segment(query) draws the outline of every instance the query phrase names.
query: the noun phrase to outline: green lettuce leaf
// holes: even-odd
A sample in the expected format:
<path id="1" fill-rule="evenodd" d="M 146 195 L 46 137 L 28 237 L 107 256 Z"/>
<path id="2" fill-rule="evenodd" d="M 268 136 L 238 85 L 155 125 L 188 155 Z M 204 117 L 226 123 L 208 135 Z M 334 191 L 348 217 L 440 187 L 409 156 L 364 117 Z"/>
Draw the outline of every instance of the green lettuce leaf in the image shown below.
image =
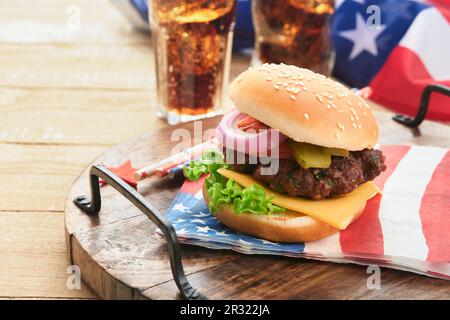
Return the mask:
<path id="1" fill-rule="evenodd" d="M 285 209 L 272 204 L 273 196 L 267 197 L 263 188 L 259 184 L 254 184 L 246 188 L 244 188 L 231 179 L 227 179 L 216 171 L 221 168 L 227 168 L 230 166 L 225 164 L 223 155 L 217 151 L 208 151 L 202 155 L 201 159 L 197 161 L 191 161 L 189 165 L 182 169 L 186 178 L 192 181 L 198 181 L 202 175 L 209 174 L 205 181 L 207 192 L 210 199 L 208 207 L 212 213 L 216 212 L 221 204 L 231 204 L 236 214 L 248 213 L 257 214 L 269 214 L 285 212 Z"/>
<path id="2" fill-rule="evenodd" d="M 215 179 L 221 180 L 220 177 L 224 178 L 217 171 L 218 169 L 223 168 L 228 168 L 229 166 L 224 163 L 224 159 L 223 154 L 218 151 L 212 150 L 204 153 L 200 159 L 196 161 L 191 161 L 189 165 L 183 168 L 184 176 L 188 179 L 192 181 L 198 181 L 202 175 L 206 174 L 210 174 Z"/>

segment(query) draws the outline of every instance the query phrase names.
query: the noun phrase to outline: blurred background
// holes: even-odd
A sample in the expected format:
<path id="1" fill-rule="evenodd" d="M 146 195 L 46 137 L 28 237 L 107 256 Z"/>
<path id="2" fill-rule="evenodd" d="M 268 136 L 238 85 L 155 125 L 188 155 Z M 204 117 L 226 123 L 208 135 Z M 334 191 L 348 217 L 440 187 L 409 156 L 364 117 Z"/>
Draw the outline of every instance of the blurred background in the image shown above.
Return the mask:
<path id="1" fill-rule="evenodd" d="M 278 1 L 270 0 L 237 0 L 236 23 L 233 42 L 233 51 L 250 55 L 255 50 L 253 62 L 267 62 L 293 64 L 328 75 L 332 74 L 336 78 L 351 87 L 358 88 L 368 87 L 371 99 L 397 112 L 415 115 L 423 89 L 430 84 L 450 85 L 450 63 L 447 58 L 450 54 L 450 0 L 355 0 L 317 1 L 295 0 Z M 148 0 L 134 0 L 130 1 L 112 0 L 113 4 L 122 12 L 137 29 L 148 32 L 147 22 Z M 450 112 L 448 98 L 435 94 L 431 100 L 428 119 L 450 121 Z M 150 7 L 150 14 L 154 10 Z"/>

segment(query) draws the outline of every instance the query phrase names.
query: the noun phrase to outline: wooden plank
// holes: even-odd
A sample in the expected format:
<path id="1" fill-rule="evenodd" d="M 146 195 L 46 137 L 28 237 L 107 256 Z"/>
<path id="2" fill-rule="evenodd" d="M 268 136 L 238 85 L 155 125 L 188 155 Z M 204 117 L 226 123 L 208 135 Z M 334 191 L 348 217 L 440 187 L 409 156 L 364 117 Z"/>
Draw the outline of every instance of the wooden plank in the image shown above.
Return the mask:
<path id="1" fill-rule="evenodd" d="M 62 213 L 46 212 L 0 212 L 0 297 L 5 298 L 9 297 L 30 298 L 95 298 L 95 294 L 83 283 L 80 289 L 69 290 L 66 285 L 68 277 L 67 269 L 68 263 L 64 240 L 64 218 Z"/>
<path id="2" fill-rule="evenodd" d="M 87 272 L 82 272 L 82 279 L 90 284 L 90 288 L 99 294 L 102 299 L 130 299 L 130 297 L 139 297 L 140 295 L 139 291 L 126 285 L 120 281 L 112 281 L 113 277 L 102 268 L 91 261 L 94 259 L 85 252 L 75 238 L 69 236 L 70 239 L 68 241 L 71 245 L 71 256 L 75 264 L 79 266 L 81 270 L 87 270 Z"/>
<path id="3" fill-rule="evenodd" d="M 137 89 L 150 91 L 155 82 L 153 71 L 153 56 L 149 38 L 146 45 L 133 47 L 117 45 L 109 46 L 102 46 L 95 44 L 90 45 L 68 46 L 44 45 L 0 45 L 0 86 L 39 88 L 45 87 L 72 88 L 102 88 L 120 90 Z M 16 61 L 21 61 L 20 65 Z"/>
<path id="4" fill-rule="evenodd" d="M 112 145 L 141 134 L 153 128 L 165 126 L 166 122 L 155 117 L 156 109 L 153 92 L 136 92 L 88 91 L 83 92 L 68 90 L 38 90 L 0 89 L 0 106 L 2 113 L 0 120 L 0 142 L 16 143 L 75 144 L 93 144 Z"/>
<path id="5" fill-rule="evenodd" d="M 64 198 L 71 183 L 76 174 L 69 176 L 30 175 L 24 174 L 19 175 L 15 174 L 11 175 L 0 174 L 0 180 L 4 181 L 0 185 L 1 200 L 0 211 L 60 211 L 64 210 Z"/>
<path id="6" fill-rule="evenodd" d="M 107 147 L 97 146 L 52 146 L 0 144 L 0 211 L 63 211 L 65 198 L 69 187 L 80 171 L 84 167 L 96 156 L 100 154 Z"/>
<path id="7" fill-rule="evenodd" d="M 0 88 L 0 106 L 2 113 L 0 120 L 0 142 L 17 143 L 49 143 L 90 144 L 115 144 L 139 135 L 150 130 L 166 126 L 166 121 L 156 118 L 156 94 L 154 89 L 133 91 L 101 90 L 94 89 L 81 91 L 72 88 L 54 88 L 50 90 L 35 90 L 15 88 Z M 246 68 L 249 58 L 245 56 L 236 56 L 233 71 L 233 76 Z M 109 79 L 111 86 L 125 88 L 126 84 L 119 78 Z M 49 86 L 57 85 L 66 86 L 60 83 L 62 79 L 48 82 Z M 0 69 L 0 73 L 5 72 L 5 79 L 9 77 L 9 73 Z M 94 82 L 86 85 L 94 87 L 99 84 Z M 26 85 L 27 81 L 21 79 L 21 85 Z M 105 62 L 105 70 L 111 67 Z M 33 83 L 42 83 L 34 78 Z M 49 71 L 42 70 L 44 75 Z M 127 73 L 132 74 L 132 71 L 126 70 Z M 133 88 L 140 87 L 133 84 Z M 8 64 L 15 65 L 12 61 Z"/>
<path id="8" fill-rule="evenodd" d="M 87 44 L 92 43 L 104 45 L 119 44 L 124 46 L 141 45 L 148 40 L 148 34 L 135 32 L 126 19 L 113 6 L 108 0 L 98 0 L 94 3 L 90 0 L 55 0 L 35 1 L 31 6 L 29 1 L 23 0 L 10 1 L 6 0 L 0 0 L 0 43 L 21 44 L 45 44 L 52 43 L 61 45 Z M 74 13 L 78 9 L 80 14 L 80 28 L 74 27 Z"/>
<path id="9" fill-rule="evenodd" d="M 97 227 L 77 230 L 76 234 L 70 236 L 70 243 L 73 261 L 83 270 L 83 277 L 103 299 L 133 299 L 142 298 L 140 292 L 161 282 L 169 281 L 173 278 L 165 243 L 161 240 L 160 236 L 154 233 L 155 225 L 142 214 L 134 218 L 119 220 L 114 223 L 102 224 Z M 239 259 L 239 255 L 231 252 L 224 252 L 217 256 L 216 252 L 205 249 L 188 246 L 182 246 L 183 260 L 187 266 L 185 270 L 186 274 L 190 274 L 205 270 L 231 260 Z M 141 246 L 142 240 L 146 239 L 146 247 Z"/>
<path id="10" fill-rule="evenodd" d="M 72 46 L 42 45 L 16 45 L 0 44 L 0 86 L 5 87 L 45 88 L 88 89 L 100 89 L 124 91 L 129 90 L 141 90 L 155 94 L 156 79 L 153 71 L 155 70 L 153 54 L 149 38 L 146 43 L 137 47 L 119 45 L 103 46 L 95 44 Z M 230 74 L 231 81 L 240 73 L 247 69 L 250 63 L 250 56 L 234 53 L 232 59 Z M 18 60 L 22 61 L 21 65 L 14 62 Z"/>
<path id="11" fill-rule="evenodd" d="M 268 258 L 263 256 L 248 256 L 241 259 L 228 262 L 226 264 L 211 268 L 206 271 L 196 273 L 188 277 L 191 284 L 211 299 L 225 299 L 229 297 L 233 299 L 354 299 L 446 299 L 450 294 L 450 287 L 447 280 L 431 278 L 383 268 L 381 272 L 381 289 L 368 289 L 367 280 L 370 275 L 366 273 L 366 268 L 354 265 L 336 264 L 299 259 L 275 257 Z M 155 299 L 179 299 L 177 288 L 172 280 L 142 292 L 144 296 Z"/>
<path id="12" fill-rule="evenodd" d="M 31 44 L 27 45 L 1 44 L 0 38 L 0 86 L 36 88 L 51 87 L 79 89 L 88 88 L 126 90 L 137 90 L 154 91 L 155 86 L 154 59 L 151 47 L 150 35 L 146 37 L 146 42 L 138 46 L 111 45 L 107 46 L 96 44 L 80 44 L 75 46 L 67 45 L 63 46 L 51 44 L 41 45 Z M 230 74 L 230 81 L 248 67 L 250 62 L 250 57 L 246 55 L 234 54 Z M 14 63 L 20 59 L 21 64 Z"/>

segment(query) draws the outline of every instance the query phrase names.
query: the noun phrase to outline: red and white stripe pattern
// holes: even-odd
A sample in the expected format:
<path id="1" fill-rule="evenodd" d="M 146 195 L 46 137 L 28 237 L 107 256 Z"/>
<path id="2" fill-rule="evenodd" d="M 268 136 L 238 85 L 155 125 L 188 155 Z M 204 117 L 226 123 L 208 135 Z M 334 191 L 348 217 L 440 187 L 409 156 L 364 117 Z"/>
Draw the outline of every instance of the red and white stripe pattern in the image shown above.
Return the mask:
<path id="1" fill-rule="evenodd" d="M 318 241 L 305 243 L 300 251 L 286 251 L 282 244 L 270 253 L 336 262 L 366 264 L 374 264 L 443 278 L 450 279 L 450 149 L 419 146 L 393 145 L 384 145 L 380 147 L 386 157 L 387 169 L 374 181 L 384 193 L 369 200 L 361 216 L 345 230 Z M 183 203 L 188 206 L 202 201 L 202 187 L 205 177 L 196 182 L 186 181 L 180 190 L 180 194 L 189 195 L 190 202 L 183 198 Z M 234 243 L 232 249 L 240 252 L 249 253 L 249 249 L 240 247 L 242 243 Z M 216 244 L 225 239 L 214 239 Z M 255 248 L 251 253 L 256 253 Z"/>
<path id="2" fill-rule="evenodd" d="M 319 255 L 326 259 L 334 259 L 344 262 L 349 259 L 360 258 L 375 259 L 401 269 L 415 269 L 427 274 L 450 278 L 450 153 L 448 149 L 416 146 L 386 146 L 380 147 L 387 156 L 387 170 L 374 181 L 383 191 L 383 195 L 379 195 L 369 201 L 361 217 L 345 230 L 336 235 L 314 242 L 306 243 L 304 251 L 306 255 L 312 257 Z"/>
<path id="3" fill-rule="evenodd" d="M 450 6 L 448 0 L 429 1 L 435 5 L 423 10 L 418 14 L 402 39 L 390 54 L 384 65 L 370 83 L 373 93 L 370 98 L 399 112 L 414 115 L 417 111 L 422 91 L 428 84 L 439 84 L 450 86 Z M 450 120 L 450 98 L 436 93 L 431 99 L 427 117 L 436 120 Z"/>

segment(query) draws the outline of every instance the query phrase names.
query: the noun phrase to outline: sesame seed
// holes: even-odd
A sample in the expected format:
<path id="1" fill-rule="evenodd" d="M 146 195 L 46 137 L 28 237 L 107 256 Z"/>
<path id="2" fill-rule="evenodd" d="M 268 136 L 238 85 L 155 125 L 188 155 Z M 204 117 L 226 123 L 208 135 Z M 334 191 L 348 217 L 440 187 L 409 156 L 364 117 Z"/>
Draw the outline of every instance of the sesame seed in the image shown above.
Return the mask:
<path id="1" fill-rule="evenodd" d="M 357 128 L 357 125 L 354 123 L 352 123 L 352 126 L 355 128 Z"/>
<path id="2" fill-rule="evenodd" d="M 351 107 L 349 108 L 352 113 L 357 121 L 358 119 L 359 121 L 359 116 L 357 114 L 354 108 Z"/>
<path id="3" fill-rule="evenodd" d="M 277 90 L 279 90 L 280 87 L 278 85 L 274 85 L 274 88 Z"/>
<path id="4" fill-rule="evenodd" d="M 335 133 L 336 140 L 337 139 L 341 138 L 339 137 L 341 136 L 337 133 Z"/>
<path id="5" fill-rule="evenodd" d="M 293 95 L 290 95 L 290 98 L 295 101 L 296 99 L 297 98 Z"/>
<path id="6" fill-rule="evenodd" d="M 264 68 L 265 67 L 260 67 L 258 70 L 258 71 L 263 72 L 270 73 L 271 72 L 270 69 Z"/>
<path id="7" fill-rule="evenodd" d="M 362 127 L 361 123 L 360 125 L 359 123 L 358 128 L 361 129 Z"/>
<path id="8" fill-rule="evenodd" d="M 337 122 L 337 124 L 338 128 L 342 130 L 343 132 L 345 128 L 344 129 L 344 125 L 339 122 Z"/>
<path id="9" fill-rule="evenodd" d="M 309 114 L 308 113 L 304 113 L 304 116 L 305 120 L 309 120 L 310 118 Z"/>
<path id="10" fill-rule="evenodd" d="M 272 78 L 268 77 L 267 76 L 266 81 L 272 81 Z"/>

